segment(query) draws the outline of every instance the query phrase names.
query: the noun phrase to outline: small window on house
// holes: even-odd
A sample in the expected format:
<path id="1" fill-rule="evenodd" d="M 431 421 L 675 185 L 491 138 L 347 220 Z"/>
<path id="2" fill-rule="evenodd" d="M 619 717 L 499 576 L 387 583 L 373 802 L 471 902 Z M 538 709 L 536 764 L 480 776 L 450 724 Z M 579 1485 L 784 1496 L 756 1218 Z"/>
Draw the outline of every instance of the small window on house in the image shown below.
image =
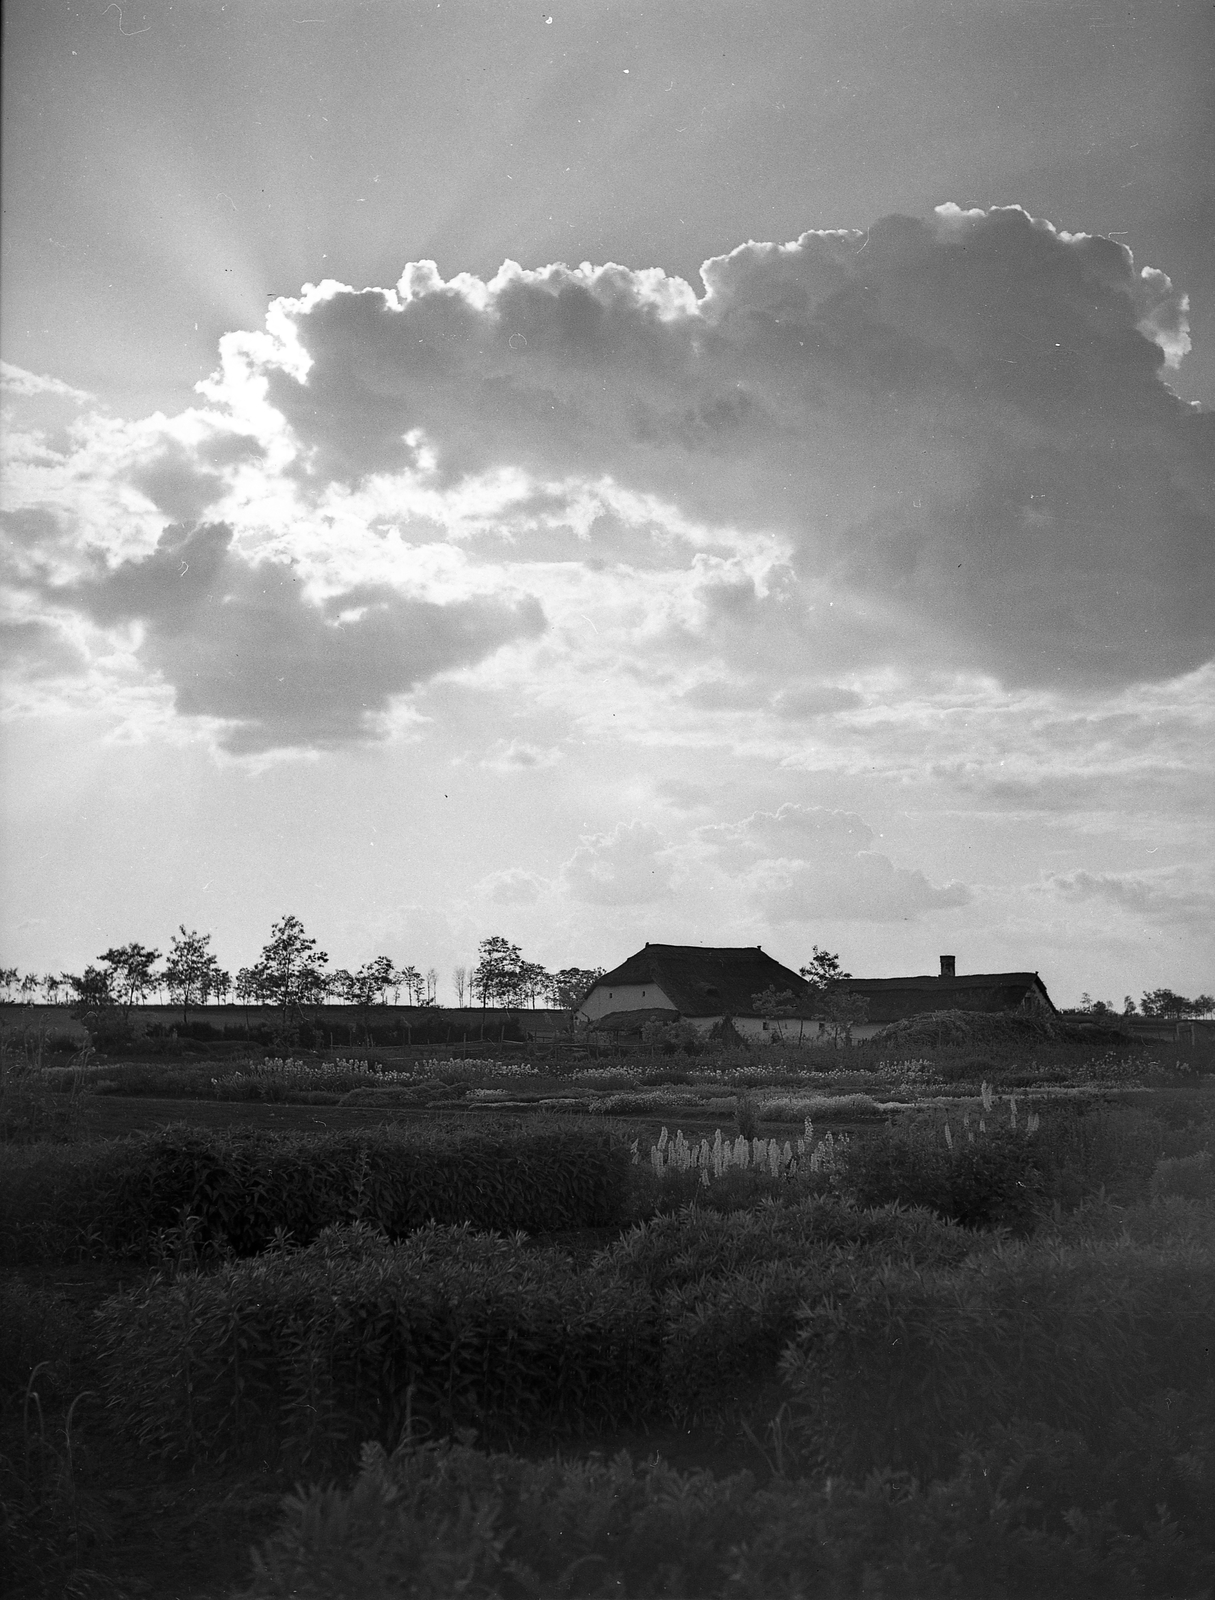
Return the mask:
<path id="1" fill-rule="evenodd" d="M 762 1031 L 769 1031 L 769 1024 L 767 1020 L 762 1023 Z"/>

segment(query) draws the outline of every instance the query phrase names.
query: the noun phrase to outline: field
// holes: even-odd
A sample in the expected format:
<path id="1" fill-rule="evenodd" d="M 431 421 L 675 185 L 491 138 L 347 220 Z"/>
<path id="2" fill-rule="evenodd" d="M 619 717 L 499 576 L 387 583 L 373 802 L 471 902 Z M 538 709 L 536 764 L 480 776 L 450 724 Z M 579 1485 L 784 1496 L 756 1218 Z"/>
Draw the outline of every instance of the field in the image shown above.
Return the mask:
<path id="1" fill-rule="evenodd" d="M 1215 1080 L 1208 1061 L 1041 1041 L 1031 1046 L 927 1051 L 895 1061 L 860 1052 L 742 1052 L 555 1062 L 550 1051 L 499 1056 L 87 1061 L 55 1067 L 7 1049 L 0 1101 L 0 1488 L 5 1530 L 0 1586 L 7 1595 L 248 1597 L 442 1595 L 1203 1596 L 1215 1594 L 1215 1396 L 1209 1340 L 1215 1313 Z"/>

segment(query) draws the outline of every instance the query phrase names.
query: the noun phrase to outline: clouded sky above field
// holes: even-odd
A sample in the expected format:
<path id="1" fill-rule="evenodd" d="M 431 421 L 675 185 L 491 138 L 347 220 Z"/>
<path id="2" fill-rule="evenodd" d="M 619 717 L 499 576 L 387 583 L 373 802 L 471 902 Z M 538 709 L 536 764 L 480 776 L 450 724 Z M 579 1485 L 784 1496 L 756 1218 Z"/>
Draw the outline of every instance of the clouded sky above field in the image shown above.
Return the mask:
<path id="1" fill-rule="evenodd" d="M 951 950 L 963 971 L 1036 967 L 1057 998 L 1211 988 L 1215 917 L 1211 796 L 1215 676 L 1215 427 L 1209 7 L 930 3 L 748 6 L 279 4 L 8 7 L 5 20 L 6 809 L 4 961 L 29 969 L 76 967 L 113 942 L 165 943 L 178 922 L 211 931 L 226 966 L 246 964 L 288 909 L 346 966 L 380 952 L 446 973 L 497 931 L 549 966 L 614 964 L 647 939 L 760 944 L 793 966 L 824 944 L 860 975 L 929 971 Z"/>

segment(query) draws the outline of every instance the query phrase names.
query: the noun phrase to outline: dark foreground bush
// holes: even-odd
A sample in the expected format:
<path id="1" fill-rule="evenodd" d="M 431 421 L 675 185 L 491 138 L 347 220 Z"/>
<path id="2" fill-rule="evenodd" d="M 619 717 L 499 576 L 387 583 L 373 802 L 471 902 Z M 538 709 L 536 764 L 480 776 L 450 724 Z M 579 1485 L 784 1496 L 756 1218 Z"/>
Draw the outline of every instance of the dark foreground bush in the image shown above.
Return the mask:
<path id="1" fill-rule="evenodd" d="M 605 1130 L 563 1126 L 491 1124 L 473 1129 L 387 1127 L 321 1134 L 205 1132 L 181 1128 L 75 1149 L 40 1149 L 0 1159 L 0 1239 L 10 1259 L 46 1259 L 72 1250 L 158 1256 L 165 1234 L 188 1230 L 196 1250 L 252 1255 L 282 1237 L 304 1245 L 330 1225 L 365 1220 L 397 1239 L 431 1220 L 508 1232 L 520 1230 L 536 1233 L 612 1225 L 623 1215 L 628 1189 L 628 1152 Z"/>
<path id="2" fill-rule="evenodd" d="M 1125 1239 L 1097 1245 L 1005 1246 L 970 1258 L 958 1269 L 920 1273 L 895 1264 L 840 1272 L 829 1293 L 801 1308 L 795 1337 L 780 1361 L 803 1451 L 829 1469 L 857 1475 L 891 1467 L 933 1477 L 955 1469 L 963 1438 L 1022 1421 L 1078 1433 L 1095 1450 L 1104 1446 L 1110 1421 L 1142 1397 L 1168 1390 L 1195 1395 L 1211 1381 L 1215 1317 L 1215 1254 L 1198 1244 L 1172 1243 L 1143 1246 Z"/>
<path id="3" fill-rule="evenodd" d="M 873 1263 L 885 1260 L 941 1265 L 959 1263 L 975 1244 L 974 1236 L 927 1213 L 888 1208 L 866 1213 L 826 1195 L 786 1206 L 769 1203 L 752 1210 L 722 1214 L 693 1207 L 641 1226 L 599 1254 L 592 1269 L 605 1281 L 617 1280 L 648 1291 L 660 1301 L 663 1324 L 662 1386 L 666 1408 L 673 1418 L 687 1424 L 748 1409 L 751 1394 L 774 1377 L 781 1352 L 796 1330 L 798 1306 L 825 1293 L 844 1261 Z"/>
<path id="4" fill-rule="evenodd" d="M 1040 1167 L 1038 1137 L 1006 1127 L 994 1128 L 969 1139 L 958 1126 L 951 1149 L 944 1139 L 942 1123 L 934 1122 L 897 1129 L 887 1128 L 853 1141 L 849 1150 L 843 1188 L 859 1207 L 873 1207 L 893 1203 L 926 1209 L 969 1228 L 1004 1227 L 1022 1235 L 1032 1232 L 1047 1195 L 1047 1185 Z"/>
<path id="5" fill-rule="evenodd" d="M 1077 1438 L 1014 1429 L 967 1454 L 956 1477 L 923 1488 L 904 1477 L 877 1473 L 862 1485 L 839 1480 L 824 1486 L 777 1479 L 761 1490 L 748 1472 L 719 1481 L 707 1472 L 682 1475 L 663 1463 L 526 1461 L 448 1445 L 403 1449 L 391 1459 L 370 1447 L 353 1490 L 312 1488 L 288 1501 L 281 1529 L 258 1551 L 251 1600 L 330 1600 L 335 1595 L 433 1600 L 459 1593 L 523 1600 L 554 1596 L 769 1600 L 913 1600 L 999 1596 L 1003 1600 L 1167 1600 L 1209 1593 L 1215 1537 L 1207 1511 L 1215 1486 L 1212 1418 L 1178 1419 L 1162 1413 L 1131 1426 L 1123 1454 L 1097 1460 Z"/>
<path id="6" fill-rule="evenodd" d="M 365 1438 L 395 1445 L 408 1419 L 440 1434 L 470 1425 L 492 1441 L 519 1443 L 620 1426 L 656 1412 L 661 1335 L 650 1297 L 637 1290 L 580 1277 L 561 1253 L 462 1229 L 428 1228 L 397 1246 L 364 1230 L 332 1230 L 305 1251 L 276 1253 L 168 1282 L 156 1279 L 107 1301 L 100 1311 L 102 1371 L 117 1425 L 147 1454 L 207 1462 L 281 1452 L 289 1462 L 342 1467 Z"/>

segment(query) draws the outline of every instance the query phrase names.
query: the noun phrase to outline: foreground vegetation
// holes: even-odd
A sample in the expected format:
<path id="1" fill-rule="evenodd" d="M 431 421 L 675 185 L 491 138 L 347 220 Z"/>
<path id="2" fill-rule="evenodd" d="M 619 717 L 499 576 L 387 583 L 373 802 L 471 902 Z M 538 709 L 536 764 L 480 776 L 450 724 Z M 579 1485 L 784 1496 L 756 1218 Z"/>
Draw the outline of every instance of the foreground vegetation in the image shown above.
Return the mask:
<path id="1" fill-rule="evenodd" d="M 79 1066 L 74 1081 L 9 1079 L 1 1107 L 24 1141 L 0 1151 L 0 1473 L 6 1594 L 413 1596 L 1199 1596 L 1215 1594 L 1215 1391 L 1209 1345 L 1215 1310 L 1215 1097 L 1205 1077 L 1166 1071 L 1148 1056 L 1107 1061 L 1083 1083 L 1043 1052 L 1005 1064 L 974 1053 L 961 1073 L 956 1052 L 867 1072 L 826 1060 L 625 1061 L 553 1077 L 546 1062 L 440 1062 L 342 1095 L 456 1088 L 439 1121 L 279 1136 L 242 1128 L 236 1099 L 230 1129 L 173 1128 L 106 1142 L 79 1137 L 105 1077 Z M 697 1107 L 710 1124 L 692 1139 L 646 1131 Z M 508 1110 L 529 1090 L 573 1105 L 548 1116 Z M 628 1100 L 659 1096 L 638 1123 Z M 508 1096 L 469 1107 L 477 1089 Z M 317 1070 L 375 1072 L 348 1062 Z"/>

